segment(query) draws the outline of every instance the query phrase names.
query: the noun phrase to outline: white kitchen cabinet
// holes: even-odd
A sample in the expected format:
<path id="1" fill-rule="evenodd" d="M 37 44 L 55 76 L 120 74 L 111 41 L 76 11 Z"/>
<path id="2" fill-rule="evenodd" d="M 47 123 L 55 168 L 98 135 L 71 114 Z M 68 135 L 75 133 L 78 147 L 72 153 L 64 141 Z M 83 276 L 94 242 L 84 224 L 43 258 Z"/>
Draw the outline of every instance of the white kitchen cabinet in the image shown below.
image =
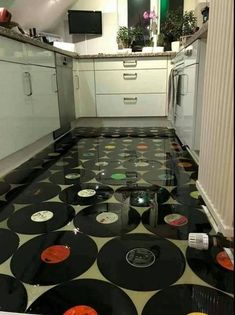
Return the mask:
<path id="1" fill-rule="evenodd" d="M 0 96 L 1 94 L 0 103 L 0 148 L 0 159 L 1 159 L 19 150 L 52 132 L 60 127 L 55 65 L 54 53 L 41 48 L 22 43 L 17 41 L 0 36 Z M 38 65 L 29 65 L 34 63 Z"/>
<path id="2" fill-rule="evenodd" d="M 28 73 L 22 64 L 0 61 L 0 78 L 1 76 L 0 85 L 1 96 L 0 101 L 0 151 L 0 159 L 1 159 L 9 155 L 27 145 L 33 142 L 34 138 L 32 132 L 33 127 L 32 123 L 33 109 L 31 100 L 29 95 L 31 91 L 27 87 Z"/>
<path id="3" fill-rule="evenodd" d="M 35 141 L 42 137 L 52 132 L 60 127 L 59 113 L 57 91 L 56 77 L 56 73 L 55 68 L 50 68 L 38 66 L 28 66 L 29 71 L 30 75 L 32 92 L 31 99 L 33 110 L 33 134 Z"/>
<path id="4" fill-rule="evenodd" d="M 73 65 L 74 83 L 74 90 L 75 106 L 76 118 L 81 117 L 96 117 L 96 105 L 95 84 L 95 80 L 94 63 L 92 59 L 84 59 L 79 60 L 75 60 Z"/>
<path id="5" fill-rule="evenodd" d="M 167 58 L 135 58 L 131 59 L 127 58 L 105 59 L 95 60 L 95 72 L 96 94 L 97 116 L 100 117 L 120 117 L 157 116 L 166 116 L 167 71 Z"/>

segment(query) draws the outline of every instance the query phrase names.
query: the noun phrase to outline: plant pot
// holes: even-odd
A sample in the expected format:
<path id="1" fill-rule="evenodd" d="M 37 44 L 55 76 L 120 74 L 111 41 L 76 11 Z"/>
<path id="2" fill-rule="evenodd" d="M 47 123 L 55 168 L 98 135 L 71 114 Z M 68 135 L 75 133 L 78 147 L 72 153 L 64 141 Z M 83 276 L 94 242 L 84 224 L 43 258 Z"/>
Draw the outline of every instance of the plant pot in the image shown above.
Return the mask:
<path id="1" fill-rule="evenodd" d="M 144 47 L 143 46 L 142 52 L 147 53 L 152 53 L 153 51 L 153 47 L 151 46 L 148 47 L 148 46 Z"/>
<path id="2" fill-rule="evenodd" d="M 164 47 L 162 46 L 155 46 L 157 47 L 153 47 L 153 52 L 164 52 Z"/>
<path id="3" fill-rule="evenodd" d="M 171 43 L 171 50 L 175 52 L 179 52 L 180 48 L 180 41 L 174 41 L 172 42 Z"/>

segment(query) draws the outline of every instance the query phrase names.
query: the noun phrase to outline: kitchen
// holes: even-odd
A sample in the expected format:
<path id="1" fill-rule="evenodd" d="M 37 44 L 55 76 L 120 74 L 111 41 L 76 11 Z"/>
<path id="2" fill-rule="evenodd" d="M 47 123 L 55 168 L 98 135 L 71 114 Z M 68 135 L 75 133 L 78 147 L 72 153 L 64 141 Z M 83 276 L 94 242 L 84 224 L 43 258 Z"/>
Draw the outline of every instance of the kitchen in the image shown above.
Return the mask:
<path id="1" fill-rule="evenodd" d="M 12 237 L 12 247 L 0 266 L 7 286 L 11 280 L 17 284 L 24 303 L 15 308 L 2 307 L 2 311 L 13 311 L 46 314 L 87 314 L 106 314 L 115 296 L 123 302 L 123 314 L 152 314 L 156 308 L 168 310 L 178 309 L 180 314 L 229 314 L 233 289 L 233 247 L 228 240 L 233 237 L 233 136 L 233 107 L 232 0 L 225 5 L 218 0 L 207 2 L 184 0 L 184 11 L 194 10 L 199 30 L 189 37 L 180 51 L 158 51 L 157 38 L 160 32 L 160 21 L 157 21 L 152 47 L 144 47 L 148 52 L 131 52 L 125 47 L 119 47 L 116 38 L 118 27 L 127 25 L 127 1 L 58 1 L 36 1 L 33 9 L 27 0 L 17 1 L 1 1 L 0 6 L 7 8 L 12 14 L 12 21 L 17 22 L 26 33 L 31 27 L 32 37 L 22 33 L 15 25 L 12 29 L 0 27 L 0 50 L 1 96 L 1 134 L 0 171 L 1 213 L 1 247 Z M 78 292 L 84 289 L 90 297 L 100 292 L 113 291 L 108 298 L 100 295 L 102 307 L 84 297 L 83 301 L 66 301 L 52 311 L 41 308 L 45 297 L 53 300 L 53 294 L 64 294 L 63 282 L 74 279 Z M 69 34 L 68 10 L 73 11 L 102 11 L 102 34 Z M 88 248 L 90 261 L 83 261 L 84 269 L 72 271 L 64 278 L 59 276 L 73 261 L 73 245 L 62 246 L 59 239 L 54 244 L 50 237 L 63 232 L 66 239 L 71 231 L 84 238 Z M 192 294 L 193 289 L 217 298 L 222 303 L 219 313 L 210 311 L 205 303 L 201 306 L 193 300 L 185 311 L 175 300 L 167 309 L 167 301 L 173 296 Z M 194 248 L 202 239 L 194 239 L 200 232 L 206 245 L 217 233 L 217 242 L 222 240 L 224 251 L 216 252 L 216 262 L 211 262 L 211 273 L 208 277 L 203 271 L 208 261 L 208 252 L 214 248 L 202 251 Z M 29 276 L 22 266 L 26 266 L 36 259 L 32 252 L 26 251 L 34 243 L 45 248 L 35 265 L 42 263 L 46 273 L 34 279 L 35 267 Z M 172 259 L 163 257 L 149 247 L 154 240 L 159 248 L 166 246 L 176 260 L 177 270 L 172 274 L 160 264 L 172 263 Z M 151 1 L 150 9 L 163 19 L 163 1 Z M 115 247 L 120 256 L 124 254 L 122 272 L 107 256 L 120 263 L 112 247 Z M 209 19 L 204 21 L 200 10 L 207 5 L 211 8 Z M 43 258 L 53 254 L 60 260 L 56 263 L 47 263 Z M 194 222 L 194 209 L 204 223 Z M 227 269 L 222 266 L 220 255 L 226 256 Z M 11 299 L 3 285 L 2 293 L 6 300 Z M 58 283 L 58 293 L 47 290 Z M 167 214 L 160 225 L 159 220 L 165 210 Z M 151 239 L 157 235 L 163 237 L 162 241 Z M 216 272 L 226 279 L 220 283 Z M 178 229 L 170 221 L 174 216 Z M 83 256 L 74 253 L 74 257 L 83 260 Z M 151 285 L 151 277 L 160 279 Z M 195 267 L 195 260 L 200 261 L 200 268 Z M 132 242 L 135 247 L 125 252 Z M 87 310 L 82 310 L 80 305 L 87 305 Z M 29 255 L 29 260 L 18 260 Z M 54 40 L 54 46 L 45 42 Z M 82 198 L 93 202 L 78 201 Z M 81 247 L 81 240 L 74 240 Z M 118 314 L 116 307 L 111 314 Z M 61 215 L 56 214 L 61 206 Z M 53 268 L 57 270 L 53 279 Z M 198 304 L 191 310 L 192 303 Z"/>

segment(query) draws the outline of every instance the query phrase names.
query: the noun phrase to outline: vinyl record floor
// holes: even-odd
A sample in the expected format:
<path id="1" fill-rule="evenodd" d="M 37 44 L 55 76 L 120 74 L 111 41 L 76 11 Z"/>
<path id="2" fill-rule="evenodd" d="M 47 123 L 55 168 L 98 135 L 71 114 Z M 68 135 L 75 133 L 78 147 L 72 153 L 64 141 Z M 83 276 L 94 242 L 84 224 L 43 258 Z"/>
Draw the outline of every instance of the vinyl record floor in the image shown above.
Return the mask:
<path id="1" fill-rule="evenodd" d="M 0 311 L 35 314 L 62 315 L 194 315 L 233 315 L 233 266 L 223 248 L 215 248 L 205 251 L 198 251 L 187 246 L 188 232 L 201 232 L 213 234 L 213 229 L 204 211 L 204 203 L 196 188 L 196 183 L 198 168 L 188 153 L 181 146 L 173 130 L 166 128 L 123 128 L 82 128 L 75 129 L 64 137 L 0 179 Z"/>

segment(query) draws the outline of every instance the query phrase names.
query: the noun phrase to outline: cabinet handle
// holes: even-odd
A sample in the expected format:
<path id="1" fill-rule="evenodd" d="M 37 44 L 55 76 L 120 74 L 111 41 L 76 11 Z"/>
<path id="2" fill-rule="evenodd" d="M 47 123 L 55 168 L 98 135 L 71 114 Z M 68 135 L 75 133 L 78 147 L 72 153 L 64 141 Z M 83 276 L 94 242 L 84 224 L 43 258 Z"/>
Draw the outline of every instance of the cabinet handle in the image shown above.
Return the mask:
<path id="1" fill-rule="evenodd" d="M 27 96 L 31 96 L 32 94 L 32 89 L 31 76 L 29 72 L 24 72 L 24 81 L 25 95 Z"/>
<path id="2" fill-rule="evenodd" d="M 53 73 L 51 79 L 52 77 L 52 91 L 55 93 L 59 92 L 58 91 L 57 84 L 56 73 Z"/>
<path id="3" fill-rule="evenodd" d="M 123 76 L 124 79 L 136 79 L 137 77 L 137 73 L 124 73 Z"/>
<path id="4" fill-rule="evenodd" d="M 137 65 L 137 61 L 135 60 L 131 61 L 133 60 L 129 61 L 123 61 L 123 66 L 126 67 L 136 67 Z"/>
<path id="5" fill-rule="evenodd" d="M 138 98 L 136 97 L 124 97 L 123 99 L 124 103 L 129 102 L 135 102 L 136 103 Z"/>
<path id="6" fill-rule="evenodd" d="M 77 75 L 75 75 L 76 81 L 76 88 L 78 91 L 79 87 L 79 76 Z"/>

